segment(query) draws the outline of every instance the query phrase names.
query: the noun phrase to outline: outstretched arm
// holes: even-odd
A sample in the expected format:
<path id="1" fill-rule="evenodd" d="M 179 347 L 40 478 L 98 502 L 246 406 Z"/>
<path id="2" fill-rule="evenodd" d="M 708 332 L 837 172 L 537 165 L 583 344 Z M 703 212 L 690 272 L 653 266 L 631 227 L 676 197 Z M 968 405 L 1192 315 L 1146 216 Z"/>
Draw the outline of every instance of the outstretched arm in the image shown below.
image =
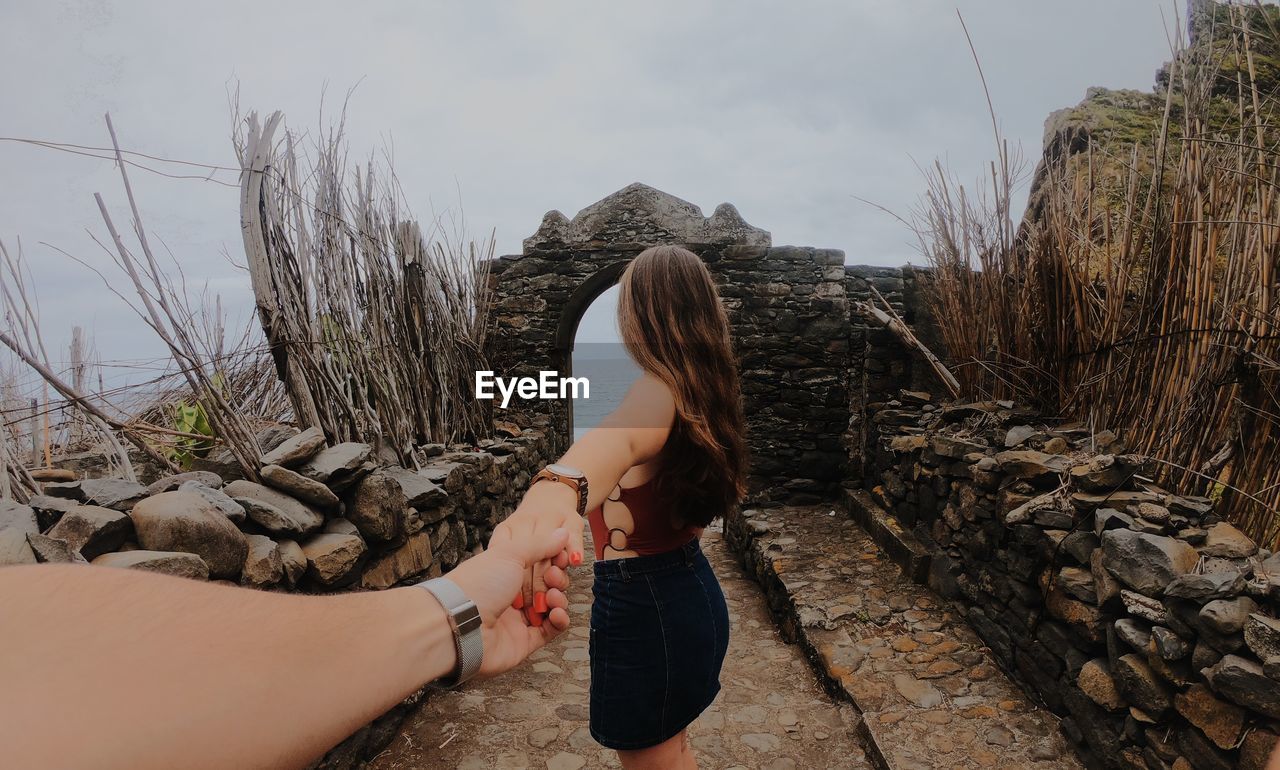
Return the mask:
<path id="1" fill-rule="evenodd" d="M 600 505 L 629 468 L 649 461 L 656 457 L 667 440 L 676 415 L 674 398 L 666 383 L 646 373 L 631 388 L 617 409 L 575 443 L 558 461 L 583 472 L 588 481 L 588 510 Z M 580 564 L 583 557 L 583 518 L 577 514 L 578 499 L 572 489 L 563 484 L 545 482 L 532 485 L 513 514 L 496 528 L 495 535 L 523 537 L 561 527 L 568 529 L 570 536 L 566 554 L 572 564 Z"/>
<path id="2" fill-rule="evenodd" d="M 414 587 L 330 596 L 289 595 L 215 585 L 139 571 L 76 565 L 41 565 L 0 569 L 0 743 L 13 767 L 99 767 L 124 768 L 219 767 L 301 767 L 424 685 L 451 672 L 457 659 L 447 615 L 430 593 Z M 562 529 L 519 543 L 504 539 L 448 574 L 481 609 L 485 653 L 481 674 L 494 675 L 518 662 L 568 625 L 562 591 L 551 591 L 551 623 L 533 630 L 509 606 L 530 564 L 562 552 L 568 535 Z M 564 572 L 552 567 L 546 579 L 560 590 L 566 586 Z"/>

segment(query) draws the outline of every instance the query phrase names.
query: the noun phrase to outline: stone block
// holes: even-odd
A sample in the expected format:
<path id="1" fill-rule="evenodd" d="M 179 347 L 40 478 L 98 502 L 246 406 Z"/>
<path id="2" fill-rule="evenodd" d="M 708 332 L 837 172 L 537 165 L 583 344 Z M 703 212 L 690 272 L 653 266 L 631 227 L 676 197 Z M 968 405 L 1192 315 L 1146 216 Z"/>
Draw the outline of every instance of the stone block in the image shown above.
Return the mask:
<path id="1" fill-rule="evenodd" d="M 301 544 L 302 551 L 306 557 L 308 566 L 307 576 L 323 587 L 335 587 L 347 584 L 356 579 L 359 568 L 366 553 L 366 547 L 363 541 L 358 535 L 324 533 L 313 536 Z"/>
<path id="2" fill-rule="evenodd" d="M 1261 665 L 1256 661 L 1229 653 L 1204 673 L 1216 692 L 1235 703 L 1274 719 L 1280 719 L 1280 690 L 1275 681 L 1266 676 Z"/>
<path id="3" fill-rule="evenodd" d="M 400 546 L 371 560 L 364 570 L 360 582 L 361 587 L 367 589 L 387 589 L 408 578 L 425 575 L 432 565 L 432 544 L 428 532 L 421 532 L 410 537 Z"/>
<path id="4" fill-rule="evenodd" d="M 200 495 L 191 492 L 175 491 L 148 497 L 135 505 L 130 514 L 138 540 L 144 549 L 159 551 L 177 551 L 199 555 L 208 567 L 210 578 L 238 580 L 248 549 L 246 538 L 219 509 Z"/>
<path id="5" fill-rule="evenodd" d="M 1193 685 L 1187 691 L 1176 694 L 1174 700 L 1176 711 L 1198 728 L 1221 749 L 1231 750 L 1236 746 L 1244 727 L 1246 712 L 1234 704 L 1218 699 L 1207 686 L 1198 683 Z"/>
<path id="6" fill-rule="evenodd" d="M 74 550 L 90 561 L 103 554 L 116 550 L 134 534 L 134 526 L 128 515 L 117 510 L 91 505 L 82 505 L 67 511 L 48 532 L 48 536 L 65 541 Z"/>
<path id="7" fill-rule="evenodd" d="M 1180 575 L 1190 572 L 1198 563 L 1199 557 L 1194 548 L 1179 540 L 1161 536 L 1135 532 L 1125 529 L 1106 530 L 1102 535 L 1102 547 L 1104 554 L 1104 566 L 1122 582 L 1135 590 L 1150 596 L 1159 596 L 1165 587 Z"/>
<path id="8" fill-rule="evenodd" d="M 1110 711 L 1117 711 L 1125 708 L 1128 704 L 1120 693 L 1117 687 L 1106 659 L 1096 658 L 1089 661 L 1083 665 L 1076 680 L 1076 685 L 1095 703 L 1101 707 Z"/>
<path id="9" fill-rule="evenodd" d="M 223 492 L 245 508 L 247 516 L 272 535 L 286 537 L 294 537 L 309 534 L 318 530 L 323 526 L 325 515 L 314 508 L 286 493 L 257 483 L 243 480 L 236 480 L 224 487 Z"/>
<path id="10" fill-rule="evenodd" d="M 1166 682 L 1156 675 L 1145 659 L 1137 654 L 1131 653 L 1119 657 L 1113 672 L 1118 688 L 1128 701 L 1156 719 L 1171 707 L 1171 692 Z"/>
<path id="11" fill-rule="evenodd" d="M 133 569 L 199 580 L 207 580 L 210 574 L 209 568 L 200 556 L 187 552 L 132 550 L 132 551 L 103 554 L 92 560 L 92 564 L 96 566 Z"/>

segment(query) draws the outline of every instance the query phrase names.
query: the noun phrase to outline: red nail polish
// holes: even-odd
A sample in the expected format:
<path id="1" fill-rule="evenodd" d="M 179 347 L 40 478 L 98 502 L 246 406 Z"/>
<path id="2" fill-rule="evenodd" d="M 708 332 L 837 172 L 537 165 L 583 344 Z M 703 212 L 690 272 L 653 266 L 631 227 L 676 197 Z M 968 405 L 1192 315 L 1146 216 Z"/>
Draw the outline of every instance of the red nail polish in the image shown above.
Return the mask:
<path id="1" fill-rule="evenodd" d="M 582 553 L 574 551 L 570 557 L 570 561 L 571 565 L 576 566 L 580 566 L 583 561 L 583 557 Z"/>
<path id="2" fill-rule="evenodd" d="M 533 604 L 533 609 L 535 613 L 544 614 L 548 611 L 546 593 L 542 591 L 539 591 L 534 593 Z"/>
<path id="3" fill-rule="evenodd" d="M 523 609 L 524 605 L 524 598 L 522 593 L 518 593 L 515 597 L 512 603 L 512 607 L 518 610 Z"/>
<path id="4" fill-rule="evenodd" d="M 535 611 L 530 611 L 528 614 L 530 625 L 534 627 L 540 627 L 543 623 L 544 619 L 543 616 Z"/>

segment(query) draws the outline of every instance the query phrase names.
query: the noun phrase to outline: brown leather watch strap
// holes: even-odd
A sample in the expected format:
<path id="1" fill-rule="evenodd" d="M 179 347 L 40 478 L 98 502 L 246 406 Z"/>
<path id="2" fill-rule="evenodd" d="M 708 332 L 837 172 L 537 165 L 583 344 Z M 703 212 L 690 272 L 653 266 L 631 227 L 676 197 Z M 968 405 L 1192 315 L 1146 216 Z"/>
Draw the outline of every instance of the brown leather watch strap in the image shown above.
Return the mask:
<path id="1" fill-rule="evenodd" d="M 585 515 L 588 492 L 586 476 L 579 473 L 577 476 L 557 472 L 550 467 L 545 467 L 533 477 L 530 486 L 542 480 L 548 480 L 562 483 L 574 490 L 578 497 L 578 515 Z"/>

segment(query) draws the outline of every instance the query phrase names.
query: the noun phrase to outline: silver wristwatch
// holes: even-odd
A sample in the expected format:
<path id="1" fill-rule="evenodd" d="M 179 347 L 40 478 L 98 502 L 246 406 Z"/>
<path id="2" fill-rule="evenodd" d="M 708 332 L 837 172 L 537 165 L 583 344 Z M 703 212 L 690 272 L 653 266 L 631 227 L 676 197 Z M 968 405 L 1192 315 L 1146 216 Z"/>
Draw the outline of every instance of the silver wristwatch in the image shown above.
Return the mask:
<path id="1" fill-rule="evenodd" d="M 443 679 L 441 684 L 455 686 L 467 681 L 479 671 L 483 656 L 483 648 L 481 632 L 482 620 L 478 608 L 455 583 L 447 578 L 439 577 L 416 584 L 432 594 L 441 604 L 449 616 L 457 652 L 458 664 L 453 674 Z"/>

